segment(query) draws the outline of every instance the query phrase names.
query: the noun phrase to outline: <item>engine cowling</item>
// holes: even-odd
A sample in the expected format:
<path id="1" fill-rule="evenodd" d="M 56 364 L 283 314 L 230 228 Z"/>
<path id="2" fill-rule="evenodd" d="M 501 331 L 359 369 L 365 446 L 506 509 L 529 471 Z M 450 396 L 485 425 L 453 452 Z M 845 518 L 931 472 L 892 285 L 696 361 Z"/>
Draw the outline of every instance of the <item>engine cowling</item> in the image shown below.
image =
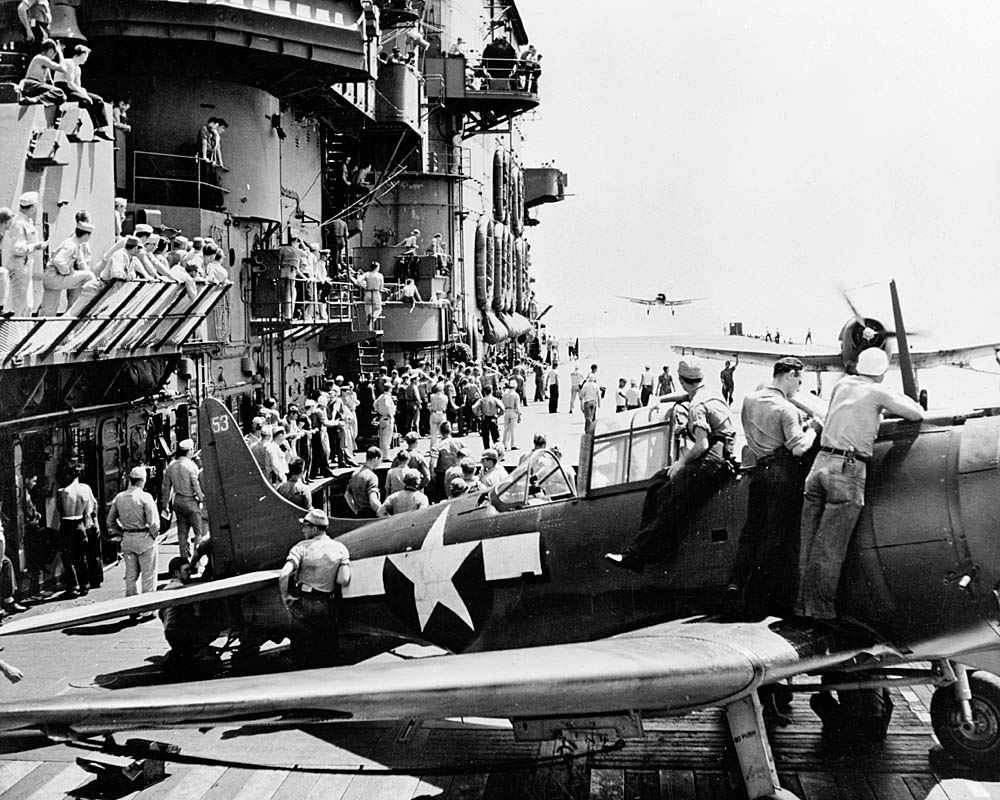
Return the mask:
<path id="1" fill-rule="evenodd" d="M 879 347 L 892 359 L 892 340 L 893 334 L 878 319 L 866 317 L 863 321 L 853 317 L 845 323 L 840 334 L 842 356 L 846 373 L 855 374 L 858 357 L 862 351 L 871 347 Z"/>

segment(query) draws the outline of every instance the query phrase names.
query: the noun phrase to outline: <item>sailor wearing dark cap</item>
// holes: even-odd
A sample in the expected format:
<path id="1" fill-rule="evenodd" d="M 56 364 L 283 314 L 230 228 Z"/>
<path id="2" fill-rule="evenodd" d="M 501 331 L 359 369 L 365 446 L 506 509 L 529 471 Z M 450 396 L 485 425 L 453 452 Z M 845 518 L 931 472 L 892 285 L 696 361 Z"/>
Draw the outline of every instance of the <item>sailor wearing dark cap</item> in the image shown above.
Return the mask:
<path id="1" fill-rule="evenodd" d="M 612 564 L 640 573 L 645 564 L 660 560 L 671 559 L 675 554 L 693 511 L 719 488 L 730 473 L 732 443 L 735 433 L 730 417 L 729 405 L 722 397 L 703 388 L 703 370 L 701 364 L 690 357 L 679 363 L 678 371 L 681 387 L 688 395 L 690 402 L 687 431 L 694 443 L 666 469 L 661 470 L 653 476 L 643 507 L 639 532 L 623 553 L 607 553 L 606 557 Z"/>
<path id="2" fill-rule="evenodd" d="M 797 358 L 785 357 L 774 362 L 772 383 L 747 395 L 743 401 L 741 419 L 747 442 L 747 454 L 743 464 L 750 467 L 747 514 L 726 599 L 726 611 L 736 615 L 791 614 L 796 592 L 796 568 L 799 550 L 799 528 L 804 480 L 810 461 L 801 457 L 813 448 L 819 422 L 804 427 L 801 411 L 790 401 L 801 387 L 804 364 Z"/>
<path id="3" fill-rule="evenodd" d="M 498 486 L 507 479 L 508 473 L 499 464 L 499 455 L 496 449 L 492 448 L 488 448 L 483 451 L 481 458 L 482 464 L 482 474 L 478 483 L 482 489 L 489 489 Z"/>
<path id="4" fill-rule="evenodd" d="M 292 547 L 279 576 L 279 589 L 282 600 L 291 615 L 294 624 L 291 636 L 293 658 L 303 666 L 326 666 L 336 664 L 338 659 L 338 610 L 336 600 L 337 587 L 346 586 L 351 580 L 350 558 L 347 548 L 327 535 L 329 520 L 324 510 L 312 508 L 300 521 L 304 539 Z M 296 578 L 297 595 L 293 595 L 290 584 L 292 576 Z"/>
<path id="5" fill-rule="evenodd" d="M 175 514 L 180 555 L 186 559 L 191 559 L 190 531 L 194 531 L 195 544 L 202 538 L 203 526 L 201 507 L 203 496 L 199 478 L 199 469 L 190 456 L 194 449 L 193 439 L 184 439 L 178 443 L 175 459 L 166 467 L 162 484 L 162 508 L 172 509 Z"/>
<path id="6" fill-rule="evenodd" d="M 144 490 L 147 474 L 145 467 L 136 466 L 129 473 L 129 487 L 113 498 L 107 519 L 108 529 L 122 536 L 121 550 L 125 564 L 125 596 L 132 596 L 138 593 L 137 582 L 141 575 L 142 594 L 146 594 L 155 591 L 158 572 L 156 538 L 160 529 L 159 516 L 153 497 Z"/>

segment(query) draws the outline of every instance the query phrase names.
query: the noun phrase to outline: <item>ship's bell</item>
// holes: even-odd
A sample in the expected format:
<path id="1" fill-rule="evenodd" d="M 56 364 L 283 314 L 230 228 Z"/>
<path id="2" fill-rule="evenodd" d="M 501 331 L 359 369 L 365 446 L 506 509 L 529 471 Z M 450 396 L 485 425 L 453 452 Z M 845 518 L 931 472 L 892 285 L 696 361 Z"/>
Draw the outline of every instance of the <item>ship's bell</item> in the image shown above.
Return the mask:
<path id="1" fill-rule="evenodd" d="M 55 0 L 52 4 L 52 22 L 50 28 L 50 34 L 52 38 L 64 41 L 86 42 L 87 38 L 80 29 L 77 18 L 77 9 L 81 0 Z"/>

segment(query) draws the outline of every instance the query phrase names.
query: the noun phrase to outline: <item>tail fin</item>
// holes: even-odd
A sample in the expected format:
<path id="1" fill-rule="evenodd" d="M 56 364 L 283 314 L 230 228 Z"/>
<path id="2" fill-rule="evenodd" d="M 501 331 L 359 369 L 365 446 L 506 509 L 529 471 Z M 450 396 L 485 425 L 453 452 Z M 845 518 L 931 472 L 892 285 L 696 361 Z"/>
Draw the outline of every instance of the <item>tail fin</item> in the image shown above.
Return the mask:
<path id="1" fill-rule="evenodd" d="M 198 416 L 203 469 L 202 483 L 212 540 L 212 559 L 215 576 L 221 577 L 280 566 L 293 545 L 302 539 L 300 519 L 304 510 L 280 496 L 265 477 L 243 438 L 238 422 L 219 400 L 210 397 L 203 402 Z M 358 521 L 336 520 L 331 523 L 330 535 L 334 536 L 364 524 Z"/>

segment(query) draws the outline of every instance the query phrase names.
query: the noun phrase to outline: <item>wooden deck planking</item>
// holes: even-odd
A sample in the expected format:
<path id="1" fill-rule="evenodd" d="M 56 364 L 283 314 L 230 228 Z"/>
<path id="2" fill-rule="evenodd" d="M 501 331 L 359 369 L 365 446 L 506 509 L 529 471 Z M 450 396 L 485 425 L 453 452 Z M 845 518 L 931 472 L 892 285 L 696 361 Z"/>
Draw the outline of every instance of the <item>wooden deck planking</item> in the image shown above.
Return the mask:
<path id="1" fill-rule="evenodd" d="M 651 770 L 634 770 L 630 769 L 625 771 L 625 797 L 629 800 L 660 800 L 658 773 Z"/>
<path id="2" fill-rule="evenodd" d="M 63 762 L 48 762 L 40 764 L 34 769 L 27 772 L 8 789 L 4 793 L 3 800 L 28 800 L 34 796 L 38 790 L 67 768 L 67 764 Z"/>
<path id="3" fill-rule="evenodd" d="M 0 796 L 4 793 L 34 770 L 38 768 L 41 762 L 23 761 L 11 761 L 3 764 L 0 768 Z"/>
<path id="4" fill-rule="evenodd" d="M 289 774 L 285 771 L 253 771 L 240 769 L 228 771 L 237 774 L 241 781 L 236 787 L 236 791 L 228 798 L 219 797 L 219 800 L 270 800 Z"/>
<path id="5" fill-rule="evenodd" d="M 940 781 L 939 786 L 944 792 L 948 800 L 991 800 L 991 798 L 1000 798 L 1000 784 L 994 783 L 989 786 L 985 785 L 981 782 L 958 778 L 948 778 Z"/>
<path id="6" fill-rule="evenodd" d="M 618 769 L 591 769 L 589 800 L 621 800 L 624 796 L 624 770 Z"/>
<path id="7" fill-rule="evenodd" d="M 462 774 L 454 776 L 446 796 L 446 800 L 481 800 L 487 781 L 488 775 L 484 773 L 476 773 L 474 774 Z"/>
<path id="8" fill-rule="evenodd" d="M 800 773 L 799 777 L 802 790 L 801 800 L 857 800 L 857 798 L 843 794 L 833 775 L 822 772 L 814 773 Z"/>
<path id="9" fill-rule="evenodd" d="M 728 772 L 711 771 L 697 771 L 695 775 L 696 797 L 700 800 L 731 800 L 732 790 Z"/>
<path id="10" fill-rule="evenodd" d="M 383 781 L 377 792 L 370 796 L 370 800 L 411 800 L 415 794 L 420 781 L 417 777 L 404 775 L 392 775 L 384 777 Z"/>
<path id="11" fill-rule="evenodd" d="M 554 743 L 516 742 L 509 728 L 472 721 L 315 726 L 302 730 L 264 731 L 237 727 L 225 734 L 185 732 L 154 737 L 180 743 L 183 753 L 275 764 L 413 769 L 414 775 L 391 776 L 375 772 L 343 775 L 169 764 L 167 780 L 130 796 L 127 800 L 398 800 L 435 797 L 445 800 L 586 800 L 732 800 L 742 795 L 739 770 L 722 712 L 712 709 L 675 719 L 649 720 L 645 741 L 629 740 L 621 750 L 587 754 L 601 744 L 580 745 L 577 759 L 534 766 L 531 761 L 557 752 Z M 829 747 L 803 696 L 793 702 L 793 726 L 769 731 L 782 785 L 805 800 L 1000 800 L 1000 784 L 934 776 L 926 754 L 934 742 L 924 718 L 931 693 L 925 686 L 896 693 L 896 711 L 886 744 L 849 753 Z M 0 755 L 0 795 L 15 800 L 44 800 L 90 784 L 93 779 L 73 764 L 77 751 L 59 745 Z M 443 767 L 457 771 L 443 777 L 419 777 L 420 768 Z M 499 765 L 524 760 L 524 766 L 512 771 Z"/>
<path id="12" fill-rule="evenodd" d="M 412 795 L 412 800 L 418 800 L 418 798 L 431 798 L 444 797 L 450 787 L 453 776 L 436 776 L 432 778 L 421 778 Z"/>
<path id="13" fill-rule="evenodd" d="M 318 780 L 319 775 L 304 773 L 290 773 L 281 783 L 273 796 L 267 800 L 303 800 L 309 793 Z"/>
<path id="14" fill-rule="evenodd" d="M 865 775 L 850 773 L 833 775 L 842 796 L 851 800 L 880 800 L 873 790 Z"/>
<path id="15" fill-rule="evenodd" d="M 660 769 L 658 772 L 661 800 L 681 800 L 685 798 L 694 797 L 695 789 L 695 781 L 694 772 L 689 770 L 668 770 Z"/>
<path id="16" fill-rule="evenodd" d="M 92 776 L 76 764 L 64 764 L 62 770 L 53 776 L 28 796 L 27 800 L 48 800 L 65 797 L 78 788 L 86 784 Z"/>

